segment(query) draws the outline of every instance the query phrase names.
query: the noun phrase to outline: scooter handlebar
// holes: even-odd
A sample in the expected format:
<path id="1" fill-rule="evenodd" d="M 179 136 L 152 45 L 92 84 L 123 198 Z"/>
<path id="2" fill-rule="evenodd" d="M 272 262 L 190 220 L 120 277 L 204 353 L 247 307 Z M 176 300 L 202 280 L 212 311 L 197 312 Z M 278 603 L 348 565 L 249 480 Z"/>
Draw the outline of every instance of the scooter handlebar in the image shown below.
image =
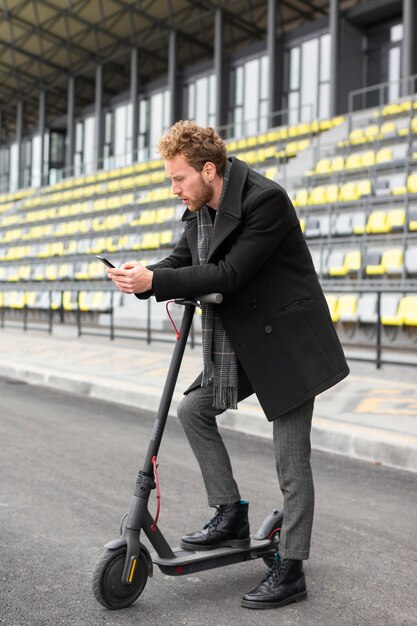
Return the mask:
<path id="1" fill-rule="evenodd" d="M 200 301 L 202 303 L 221 304 L 223 300 L 223 295 L 219 293 L 211 293 L 206 295 L 198 296 L 197 295 L 196 300 Z"/>

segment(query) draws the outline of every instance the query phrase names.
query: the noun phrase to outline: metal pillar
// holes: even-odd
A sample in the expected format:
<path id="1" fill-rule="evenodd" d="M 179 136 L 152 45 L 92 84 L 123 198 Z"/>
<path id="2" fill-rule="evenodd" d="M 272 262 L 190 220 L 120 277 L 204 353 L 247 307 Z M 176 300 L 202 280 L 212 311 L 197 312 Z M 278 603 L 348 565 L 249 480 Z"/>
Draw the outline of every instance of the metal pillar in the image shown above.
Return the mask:
<path id="1" fill-rule="evenodd" d="M 214 71 L 216 79 L 215 119 L 215 125 L 217 129 L 223 127 L 227 122 L 227 109 L 228 89 L 227 84 L 225 66 L 223 55 L 223 24 L 224 20 L 222 8 L 216 8 L 215 12 L 214 33 Z"/>
<path id="2" fill-rule="evenodd" d="M 103 161 L 104 137 L 103 110 L 103 66 L 99 64 L 96 66 L 95 83 L 95 151 L 94 161 L 95 171 L 102 167 Z"/>
<path id="3" fill-rule="evenodd" d="M 68 81 L 67 102 L 67 124 L 66 145 L 65 168 L 65 176 L 68 177 L 73 175 L 74 171 L 75 137 L 75 76 L 70 76 Z"/>
<path id="4" fill-rule="evenodd" d="M 176 31 L 172 29 L 169 34 L 169 47 L 168 70 L 168 87 L 170 95 L 170 123 L 173 124 L 179 119 L 179 113 L 180 109 L 179 104 L 179 91 L 177 87 L 178 80 L 177 79 L 177 35 Z"/>
<path id="5" fill-rule="evenodd" d="M 40 140 L 40 186 L 42 186 L 48 182 L 47 177 L 45 174 L 44 159 L 45 161 L 45 136 L 46 114 L 46 94 L 44 90 L 39 91 L 39 105 L 38 124 L 38 128 Z"/>
<path id="6" fill-rule="evenodd" d="M 330 63 L 330 98 L 329 109 L 330 117 L 336 116 L 338 111 L 338 67 L 339 31 L 339 0 L 330 0 L 329 28 L 331 40 Z"/>
<path id="7" fill-rule="evenodd" d="M 268 122 L 267 126 L 270 128 L 275 125 L 273 117 L 273 113 L 279 108 L 277 104 L 277 86 L 279 82 L 277 74 L 277 47 L 276 32 L 277 10 L 277 5 L 276 0 L 268 0 L 267 34 L 267 54 L 269 63 L 268 78 Z"/>
<path id="8" fill-rule="evenodd" d="M 414 92 L 414 85 L 407 78 L 415 73 L 416 69 L 415 58 L 415 52 L 416 48 L 415 39 L 417 32 L 415 21 L 417 14 L 414 4 L 415 0 L 403 0 L 403 35 L 402 58 L 402 95 L 408 95 Z"/>
<path id="9" fill-rule="evenodd" d="M 132 161 L 135 162 L 138 157 L 138 143 L 139 121 L 138 83 L 138 48 L 132 48 L 131 53 L 130 94 L 130 98 L 132 109 Z"/>
<path id="10" fill-rule="evenodd" d="M 16 104 L 16 133 L 17 155 L 17 168 L 18 168 L 16 180 L 17 180 L 17 189 L 21 188 L 22 184 L 22 145 L 23 123 L 23 101 L 18 100 Z"/>

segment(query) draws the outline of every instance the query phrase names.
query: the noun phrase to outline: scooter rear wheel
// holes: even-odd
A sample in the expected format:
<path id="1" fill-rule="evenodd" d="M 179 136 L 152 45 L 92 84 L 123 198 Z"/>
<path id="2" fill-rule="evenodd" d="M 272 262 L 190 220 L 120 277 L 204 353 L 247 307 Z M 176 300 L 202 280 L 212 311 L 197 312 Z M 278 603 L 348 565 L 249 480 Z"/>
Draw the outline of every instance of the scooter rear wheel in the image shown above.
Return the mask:
<path id="1" fill-rule="evenodd" d="M 123 571 L 126 553 L 126 546 L 115 550 L 106 550 L 98 561 L 93 574 L 92 586 L 94 595 L 98 602 L 108 609 L 122 609 L 127 607 L 134 603 L 141 594 L 145 588 L 148 576 L 148 570 L 146 558 L 142 550 L 135 569 L 132 581 L 129 585 L 122 584 L 121 580 Z"/>

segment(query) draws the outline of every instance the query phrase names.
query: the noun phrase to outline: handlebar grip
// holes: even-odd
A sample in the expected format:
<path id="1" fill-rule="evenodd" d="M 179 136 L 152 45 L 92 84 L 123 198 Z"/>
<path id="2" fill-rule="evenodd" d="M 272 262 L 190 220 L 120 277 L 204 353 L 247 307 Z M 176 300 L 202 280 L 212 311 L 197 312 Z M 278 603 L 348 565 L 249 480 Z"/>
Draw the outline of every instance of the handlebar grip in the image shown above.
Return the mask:
<path id="1" fill-rule="evenodd" d="M 219 293 L 211 293 L 206 295 L 198 296 L 196 298 L 197 300 L 203 303 L 221 304 L 223 300 L 223 295 Z"/>

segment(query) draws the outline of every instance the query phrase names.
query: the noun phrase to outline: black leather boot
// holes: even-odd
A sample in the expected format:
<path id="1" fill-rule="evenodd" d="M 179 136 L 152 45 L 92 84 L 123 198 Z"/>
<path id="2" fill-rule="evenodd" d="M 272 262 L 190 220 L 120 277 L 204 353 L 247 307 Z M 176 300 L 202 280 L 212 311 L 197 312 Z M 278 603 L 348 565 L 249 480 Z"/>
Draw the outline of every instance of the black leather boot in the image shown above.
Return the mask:
<path id="1" fill-rule="evenodd" d="M 241 501 L 230 505 L 221 505 L 217 507 L 217 511 L 213 518 L 204 526 L 202 530 L 191 534 L 185 535 L 181 538 L 180 547 L 184 549 L 188 549 L 197 551 L 214 549 L 220 547 L 243 548 L 247 547 L 250 543 L 249 532 L 248 509 L 249 503 Z"/>
<path id="2" fill-rule="evenodd" d="M 268 574 L 255 589 L 245 594 L 242 599 L 242 606 L 257 609 L 264 609 L 277 608 L 293 602 L 299 601 L 307 597 L 306 584 L 303 569 L 303 562 L 300 560 L 281 559 L 277 558 Z"/>

